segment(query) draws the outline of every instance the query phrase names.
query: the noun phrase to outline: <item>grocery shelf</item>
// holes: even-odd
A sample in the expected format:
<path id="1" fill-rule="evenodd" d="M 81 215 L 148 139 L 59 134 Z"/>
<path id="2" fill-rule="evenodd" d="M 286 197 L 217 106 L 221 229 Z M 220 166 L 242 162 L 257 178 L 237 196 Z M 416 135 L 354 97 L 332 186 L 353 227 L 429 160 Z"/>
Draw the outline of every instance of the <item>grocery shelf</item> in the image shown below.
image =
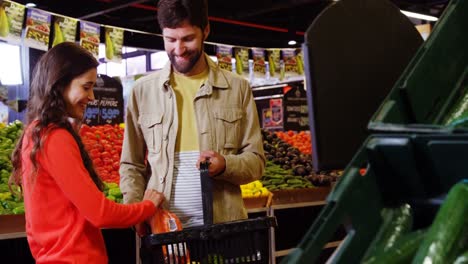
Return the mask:
<path id="1" fill-rule="evenodd" d="M 273 205 L 270 207 L 274 210 L 277 210 L 286 209 L 303 207 L 316 206 L 325 205 L 326 203 L 325 199 L 320 201 L 305 202 L 293 203 L 285 204 Z"/>
<path id="2" fill-rule="evenodd" d="M 11 232 L 9 233 L 4 233 L 0 234 L 0 240 L 11 239 L 21 238 L 25 238 L 26 236 L 26 232 Z"/>

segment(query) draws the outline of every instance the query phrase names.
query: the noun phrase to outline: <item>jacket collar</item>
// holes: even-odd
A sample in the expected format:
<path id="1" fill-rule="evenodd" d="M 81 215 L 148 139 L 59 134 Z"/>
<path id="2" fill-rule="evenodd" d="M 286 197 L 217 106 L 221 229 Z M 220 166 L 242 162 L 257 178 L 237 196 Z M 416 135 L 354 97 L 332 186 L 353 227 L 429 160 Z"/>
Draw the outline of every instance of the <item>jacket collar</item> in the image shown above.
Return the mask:
<path id="1" fill-rule="evenodd" d="M 205 52 L 204 54 L 209 68 L 208 79 L 205 86 L 204 86 L 206 94 L 211 94 L 212 88 L 216 88 L 225 89 L 229 88 L 228 82 L 225 75 L 219 68 L 217 64 L 212 60 L 209 57 Z M 159 86 L 163 89 L 167 90 L 170 82 L 170 75 L 172 71 L 172 67 L 170 61 L 160 70 L 161 76 Z"/>

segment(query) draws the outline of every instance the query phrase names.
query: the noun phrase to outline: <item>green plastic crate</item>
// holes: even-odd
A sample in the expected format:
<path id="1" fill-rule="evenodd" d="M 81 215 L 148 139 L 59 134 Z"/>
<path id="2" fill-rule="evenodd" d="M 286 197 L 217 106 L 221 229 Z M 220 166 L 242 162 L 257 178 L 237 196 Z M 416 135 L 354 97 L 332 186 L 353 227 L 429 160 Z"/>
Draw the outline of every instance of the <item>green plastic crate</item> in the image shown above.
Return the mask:
<path id="1" fill-rule="evenodd" d="M 325 244 L 329 242 L 338 228 L 343 225 L 347 230 L 347 236 L 329 260 L 329 263 L 359 263 L 378 231 L 382 222 L 380 214 L 381 209 L 385 207 L 398 206 L 404 203 L 409 203 L 420 216 L 415 215 L 415 225 L 419 228 L 427 227 L 432 220 L 430 211 L 435 212 L 434 208 L 440 205 L 441 197 L 456 183 L 463 179 L 468 177 L 466 162 L 468 158 L 468 134 L 388 134 L 386 135 L 373 135 L 368 138 L 346 169 L 340 180 L 327 198 L 327 203 L 296 249 L 283 259 L 282 263 L 313 263 L 319 256 Z M 361 175 L 360 170 L 366 167 L 366 173 Z"/>
<path id="2" fill-rule="evenodd" d="M 447 128 L 443 126 L 445 118 L 460 98 L 468 92 L 468 0 L 452 0 L 449 4 L 426 41 L 419 49 L 387 97 L 372 118 L 368 125 L 369 129 L 375 131 L 399 131 L 422 132 L 446 132 Z"/>

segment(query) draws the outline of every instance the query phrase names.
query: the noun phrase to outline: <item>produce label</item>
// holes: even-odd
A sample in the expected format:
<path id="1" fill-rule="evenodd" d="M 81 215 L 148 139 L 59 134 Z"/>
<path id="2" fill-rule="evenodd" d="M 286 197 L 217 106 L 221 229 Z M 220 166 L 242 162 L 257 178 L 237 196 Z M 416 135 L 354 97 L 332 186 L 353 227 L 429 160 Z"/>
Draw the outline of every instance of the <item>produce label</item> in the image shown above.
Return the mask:
<path id="1" fill-rule="evenodd" d="M 88 125 L 118 124 L 123 123 L 123 87 L 119 81 L 106 75 L 100 75 L 97 80 L 96 85 L 93 90 L 94 92 L 95 100 L 88 103 L 87 109 L 86 110 L 84 123 Z"/>
<path id="2" fill-rule="evenodd" d="M 240 75 L 246 78 L 248 78 L 249 74 L 249 49 L 245 48 L 236 47 L 235 49 L 234 47 L 235 62 L 236 72 Z"/>
<path id="3" fill-rule="evenodd" d="M 105 29 L 105 51 L 106 49 L 105 55 L 106 61 L 110 61 L 114 62 L 119 63 L 122 61 L 122 50 L 124 39 L 124 30 L 120 28 L 106 26 Z"/>
<path id="4" fill-rule="evenodd" d="M 220 68 L 230 71 L 232 71 L 232 46 L 217 45 L 216 47 L 217 53 L 216 51 L 217 62 Z"/>
<path id="5" fill-rule="evenodd" d="M 61 16 L 55 16 L 55 18 L 53 26 L 53 30 L 54 34 L 52 46 L 53 47 L 63 42 L 75 42 L 75 39 L 77 27 L 77 19 Z"/>
<path id="6" fill-rule="evenodd" d="M 97 59 L 99 55 L 100 31 L 100 25 L 97 24 L 84 21 L 80 21 L 80 45 L 84 48 L 89 51 L 90 51 Z"/>
<path id="7" fill-rule="evenodd" d="M 49 44 L 50 30 L 51 18 L 51 14 L 47 12 L 41 10 L 35 9 L 27 9 L 26 27 L 26 31 L 25 35 L 24 44 L 29 47 L 37 49 L 47 51 Z"/>
<path id="8" fill-rule="evenodd" d="M 21 41 L 21 37 L 23 25 L 25 6 L 23 5 L 8 1 L 0 1 L 0 40 L 3 40 L 13 44 L 19 44 Z"/>

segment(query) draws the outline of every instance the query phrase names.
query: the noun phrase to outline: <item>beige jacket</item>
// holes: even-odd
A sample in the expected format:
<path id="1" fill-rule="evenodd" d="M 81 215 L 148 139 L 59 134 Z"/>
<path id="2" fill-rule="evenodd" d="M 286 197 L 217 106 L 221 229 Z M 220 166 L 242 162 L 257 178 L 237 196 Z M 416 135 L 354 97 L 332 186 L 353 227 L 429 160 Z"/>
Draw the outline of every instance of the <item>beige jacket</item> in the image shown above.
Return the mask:
<path id="1" fill-rule="evenodd" d="M 239 185 L 256 180 L 262 176 L 265 164 L 263 145 L 256 107 L 248 81 L 227 71 L 221 69 L 205 54 L 209 67 L 208 81 L 200 88 L 193 103 L 195 110 L 198 134 L 193 136 L 198 136 L 200 150 L 214 150 L 223 155 L 226 161 L 226 169 L 222 174 L 215 177 L 213 188 L 213 214 L 215 223 L 247 218 Z M 142 78 L 136 82 L 128 99 L 123 148 L 120 167 L 120 185 L 126 204 L 142 200 L 145 188 L 152 188 L 164 193 L 166 199 L 170 199 L 173 179 L 174 153 L 178 124 L 176 98 L 170 84 L 171 66 L 169 62 L 162 70 Z M 146 152 L 148 162 L 145 163 Z"/>

